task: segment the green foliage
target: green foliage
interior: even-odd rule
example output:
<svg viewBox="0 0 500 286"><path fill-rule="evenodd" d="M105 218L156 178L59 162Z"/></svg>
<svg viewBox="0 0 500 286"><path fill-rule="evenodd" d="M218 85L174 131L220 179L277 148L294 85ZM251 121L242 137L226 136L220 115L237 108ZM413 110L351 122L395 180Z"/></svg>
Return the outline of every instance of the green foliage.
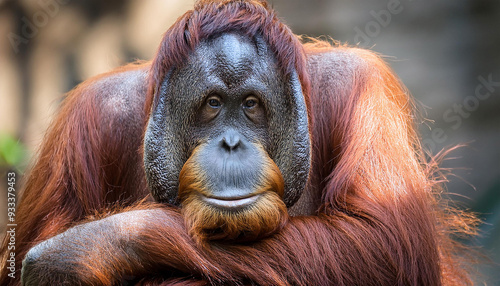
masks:
<svg viewBox="0 0 500 286"><path fill-rule="evenodd" d="M26 157L27 151L26 147L15 138L13 136L6 134L0 134L0 167L5 168L9 168L21 169L21 167L25 161Z"/></svg>

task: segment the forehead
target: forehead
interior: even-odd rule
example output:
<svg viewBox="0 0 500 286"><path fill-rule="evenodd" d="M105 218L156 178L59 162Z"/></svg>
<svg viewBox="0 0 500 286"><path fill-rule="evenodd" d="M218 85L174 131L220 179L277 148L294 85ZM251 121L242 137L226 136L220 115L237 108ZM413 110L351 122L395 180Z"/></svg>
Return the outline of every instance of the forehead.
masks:
<svg viewBox="0 0 500 286"><path fill-rule="evenodd" d="M224 83L228 88L237 87L252 79L263 79L276 76L275 61L273 55L268 51L267 46L262 40L256 38L252 39L245 36L234 33L229 33L202 41L199 46L195 49L193 56L196 65L201 65L201 69L212 77L215 77Z"/></svg>

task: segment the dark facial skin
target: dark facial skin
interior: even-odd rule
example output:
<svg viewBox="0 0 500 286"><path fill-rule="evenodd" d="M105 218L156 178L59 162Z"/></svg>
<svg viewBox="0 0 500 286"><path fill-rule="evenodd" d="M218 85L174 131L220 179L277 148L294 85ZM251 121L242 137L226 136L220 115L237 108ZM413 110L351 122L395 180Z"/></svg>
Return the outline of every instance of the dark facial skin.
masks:
<svg viewBox="0 0 500 286"><path fill-rule="evenodd" d="M252 58L256 58L256 48L254 44L233 34L228 34L220 37L201 46L197 53L204 65L204 71L215 75L207 77L205 83L208 89L196 101L202 104L197 110L195 119L190 127L194 142L203 142L204 146L200 151L197 161L205 177L211 191L208 196L201 198L206 202L217 207L228 209L242 207L249 204L255 200L253 194L260 176L264 174L262 157L268 155L258 149L257 143L265 142L264 138L268 138L266 113L264 103L260 98L267 92L263 81L267 75L264 69L259 69L259 62L252 63Z"/></svg>
<svg viewBox="0 0 500 286"><path fill-rule="evenodd" d="M202 190L195 190L201 201L218 209L238 211L255 203L262 190L263 180L268 174L270 161L277 165L285 180L285 203L291 205L297 200L305 184L309 167L309 141L306 110L302 94L297 92L297 86L282 78L273 55L261 39L251 39L231 32L200 43L184 66L176 68L170 72L162 87L158 105L153 111L145 137L145 165L149 185L155 198L159 201L178 205L183 200L177 197L179 188L179 173L189 158L193 163L189 170L196 175L203 186ZM295 152L292 157L286 152Z"/></svg>

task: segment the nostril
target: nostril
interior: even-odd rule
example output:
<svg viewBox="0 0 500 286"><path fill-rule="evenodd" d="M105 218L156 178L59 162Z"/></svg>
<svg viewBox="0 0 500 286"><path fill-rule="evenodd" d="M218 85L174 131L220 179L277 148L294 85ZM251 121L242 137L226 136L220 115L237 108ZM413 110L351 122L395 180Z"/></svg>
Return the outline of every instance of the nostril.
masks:
<svg viewBox="0 0 500 286"><path fill-rule="evenodd" d="M228 134L223 137L222 142L223 147L229 151L231 151L237 149L240 145L241 141L239 135L235 134Z"/></svg>

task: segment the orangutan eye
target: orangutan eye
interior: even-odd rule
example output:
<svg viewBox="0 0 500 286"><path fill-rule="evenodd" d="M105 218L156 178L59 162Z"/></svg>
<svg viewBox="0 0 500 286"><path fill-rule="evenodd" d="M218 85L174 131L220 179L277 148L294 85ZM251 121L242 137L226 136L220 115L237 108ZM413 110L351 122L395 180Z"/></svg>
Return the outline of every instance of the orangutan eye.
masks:
<svg viewBox="0 0 500 286"><path fill-rule="evenodd" d="M258 100L256 97L251 96L247 98L246 99L244 103L244 107L249 109L257 106L259 101Z"/></svg>
<svg viewBox="0 0 500 286"><path fill-rule="evenodd" d="M209 106L213 108L217 108L221 107L222 104L219 97L215 96L212 96L208 98L207 102Z"/></svg>

